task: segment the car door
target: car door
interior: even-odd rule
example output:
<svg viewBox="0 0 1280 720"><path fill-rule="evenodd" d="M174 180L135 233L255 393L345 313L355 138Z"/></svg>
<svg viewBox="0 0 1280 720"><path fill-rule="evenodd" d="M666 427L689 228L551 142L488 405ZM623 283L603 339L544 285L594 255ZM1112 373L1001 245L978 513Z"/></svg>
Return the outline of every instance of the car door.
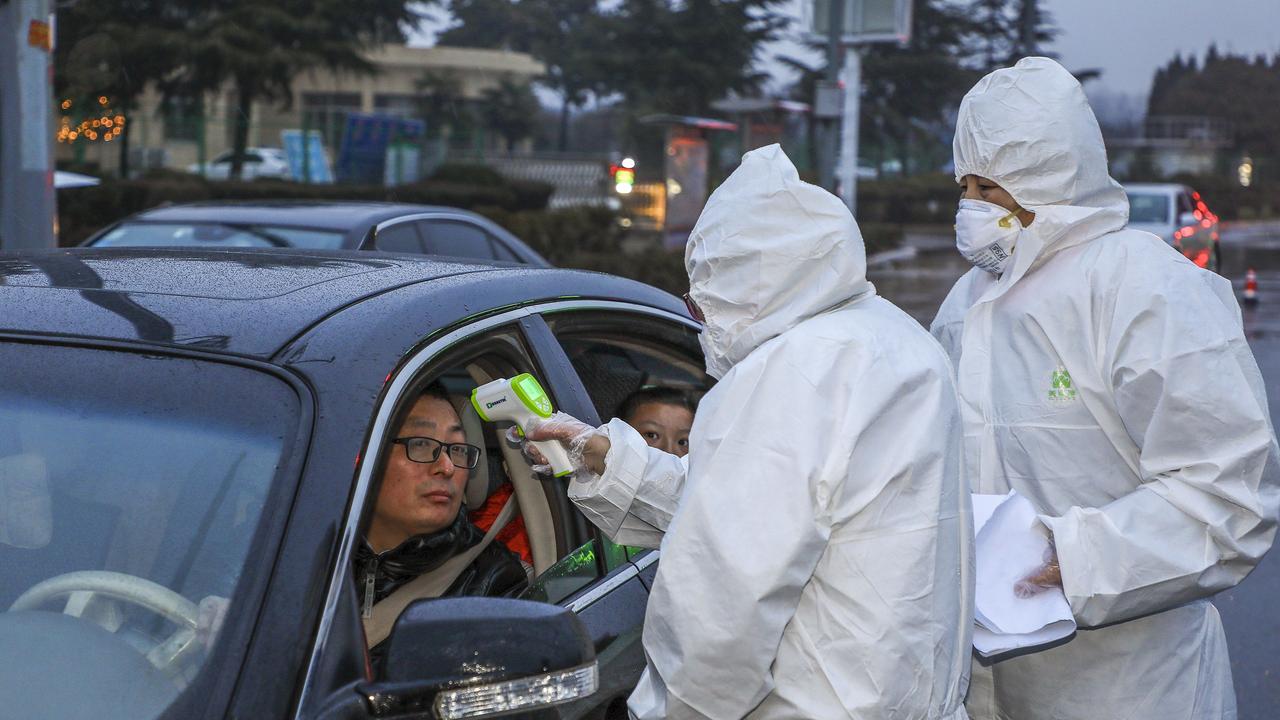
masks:
<svg viewBox="0 0 1280 720"><path fill-rule="evenodd" d="M567 499L567 480L533 477L517 447L503 441L503 427L465 418L471 388L494 379L529 371L541 380L557 407L590 419L593 405L559 343L535 309L523 308L477 320L441 336L430 337L389 376L358 463L356 482L343 536L343 549L338 553L297 716L311 717L340 693L337 677L364 662L359 616L360 596L352 563L378 498L381 467L402 446L392 443L404 413L427 384L439 381L454 398L470 443L482 445L490 461L483 464L495 479L485 487L511 482L531 548L532 583L523 597L567 606L578 613L594 639L600 670L600 691L579 703L561 706L561 717L625 717L625 701L644 667L640 639L647 588L643 573L648 565L635 562L626 550L604 541Z"/></svg>
<svg viewBox="0 0 1280 720"><path fill-rule="evenodd" d="M688 319L641 306L597 301L570 301L550 307L542 314L546 324L527 323L529 335L551 382L563 400L560 408L592 425L609 420L630 393L655 384L685 390L699 395L709 387L697 339L696 326ZM592 538L556 569L563 575L582 573L577 589L560 597L549 584L545 589L535 584L529 594L546 593L539 598L574 608L596 642L601 664L600 694L611 698L601 718L626 718L625 701L645 664L641 642L645 606L657 567L658 551L623 547L612 542L595 527L588 528ZM566 706L565 717L576 717L574 705ZM555 573L548 576L562 582Z"/></svg>

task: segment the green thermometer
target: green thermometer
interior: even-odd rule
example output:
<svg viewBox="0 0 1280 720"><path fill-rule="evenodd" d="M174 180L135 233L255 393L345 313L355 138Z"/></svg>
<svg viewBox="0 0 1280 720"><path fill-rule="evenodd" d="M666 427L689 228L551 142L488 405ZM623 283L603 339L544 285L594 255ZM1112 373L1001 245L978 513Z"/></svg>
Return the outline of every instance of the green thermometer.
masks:
<svg viewBox="0 0 1280 720"><path fill-rule="evenodd" d="M509 379L498 379L476 388L472 393L471 402L479 417L486 422L510 421L514 423L522 436L530 420L549 418L554 411L554 407L539 382L530 373L524 373ZM555 477L563 477L572 474L573 468L566 450L560 442L553 441L530 441L549 462Z"/></svg>

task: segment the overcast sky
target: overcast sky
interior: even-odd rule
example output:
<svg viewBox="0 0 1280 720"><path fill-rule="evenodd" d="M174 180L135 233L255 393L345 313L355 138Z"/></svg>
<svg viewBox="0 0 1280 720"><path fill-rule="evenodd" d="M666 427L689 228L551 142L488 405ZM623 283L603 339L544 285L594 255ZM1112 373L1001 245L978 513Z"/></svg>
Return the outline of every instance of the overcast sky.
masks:
<svg viewBox="0 0 1280 720"><path fill-rule="evenodd" d="M1171 59L1176 52L1203 54L1211 42L1216 42L1221 50L1239 53L1272 55L1280 50L1280 0L1045 0L1044 6L1061 32L1051 47L1070 70L1101 68L1104 76L1090 85L1090 93L1146 95L1156 68ZM780 66L771 59L778 54L803 55L804 51L794 39L776 43L764 50L765 67L779 76L779 84L788 79ZM788 35L797 36L802 0L788 0L784 10L798 18ZM430 44L434 34L428 27L411 44Z"/></svg>

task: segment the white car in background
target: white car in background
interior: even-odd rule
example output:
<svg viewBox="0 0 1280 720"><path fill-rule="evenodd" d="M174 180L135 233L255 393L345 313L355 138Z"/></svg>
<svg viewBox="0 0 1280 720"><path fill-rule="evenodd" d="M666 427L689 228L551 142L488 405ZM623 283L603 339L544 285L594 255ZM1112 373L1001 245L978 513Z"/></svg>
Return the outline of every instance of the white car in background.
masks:
<svg viewBox="0 0 1280 720"><path fill-rule="evenodd" d="M289 179L291 175L286 155L283 149L266 147L251 147L246 149L242 163L242 180L250 180L257 178L270 178ZM224 180L229 179L234 151L229 150L219 155L204 165L204 172L201 173L201 164L188 165L187 171L195 174L203 174L207 179Z"/></svg>
<svg viewBox="0 0 1280 720"><path fill-rule="evenodd" d="M1130 204L1129 227L1153 233L1178 250L1198 266L1215 271L1220 271L1219 230L1219 218L1208 207L1198 192L1184 185L1128 183L1124 185Z"/></svg>

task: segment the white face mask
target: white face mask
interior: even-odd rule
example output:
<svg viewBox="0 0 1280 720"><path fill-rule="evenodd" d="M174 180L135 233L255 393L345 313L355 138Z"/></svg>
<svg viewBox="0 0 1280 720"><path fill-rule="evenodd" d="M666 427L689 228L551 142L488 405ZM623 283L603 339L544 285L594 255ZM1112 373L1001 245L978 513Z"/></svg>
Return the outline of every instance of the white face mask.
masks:
<svg viewBox="0 0 1280 720"><path fill-rule="evenodd" d="M956 217L956 239L958 251L976 267L997 275L1002 274L1009 264L1016 241L1023 228L1015 213L989 202L970 199L961 199Z"/></svg>

